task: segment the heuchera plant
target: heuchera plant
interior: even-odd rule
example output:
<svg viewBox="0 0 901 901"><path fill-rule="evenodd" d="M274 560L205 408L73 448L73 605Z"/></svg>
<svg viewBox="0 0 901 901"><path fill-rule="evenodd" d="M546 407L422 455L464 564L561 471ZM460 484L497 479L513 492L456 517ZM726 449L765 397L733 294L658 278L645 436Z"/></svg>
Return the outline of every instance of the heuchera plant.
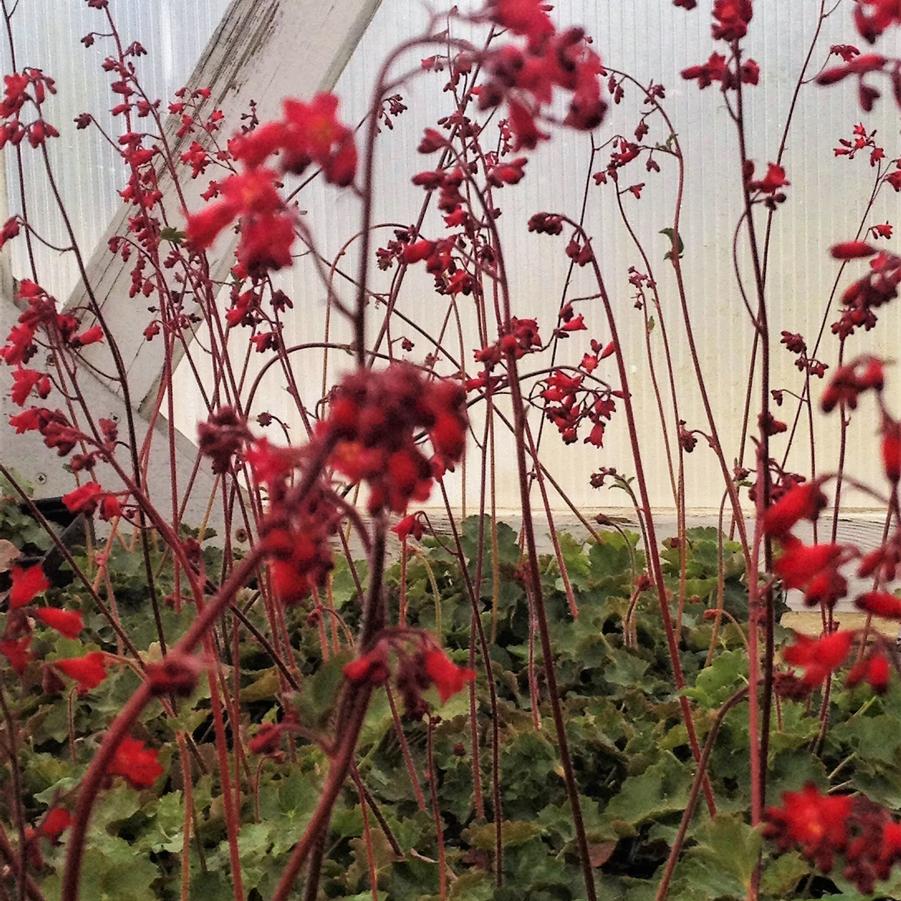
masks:
<svg viewBox="0 0 901 901"><path fill-rule="evenodd" d="M471 15L455 10L392 52L376 79L365 119L350 124L333 93L284 100L278 119L227 123L205 87L180 89L167 111L140 86L141 43L122 40L108 0L87 0L103 22L81 42L104 47L120 132L109 136L87 112L75 121L114 145L125 169L122 198L132 213L108 250L131 268L131 297L153 314L142 336L164 345L167 365L149 417L173 416L173 359L206 354L213 377L197 382L209 415L198 426L198 462L217 477L209 508L225 526L220 542L181 521L188 486L177 483L174 430L140 439L116 329L97 297L47 150L60 128L47 119L56 85L47 72L22 66L4 77L0 141L14 157L38 154L81 275L85 305L65 308L43 288L31 248L46 239L24 209L1 226L0 242L24 241L32 270L16 284L20 314L0 349L10 374L11 430L37 433L74 476L66 510L104 524L82 554L71 551L6 465L0 473L46 534L70 581L16 548L8 564L0 651L6 672L0 698L10 801L0 823L2 870L21 898L44 898L47 854L60 856L59 897L92 897L84 874L89 831L103 799L118 791L176 787L182 823L180 896L192 896L192 837L203 831L191 799L201 772L217 781L232 894L247 898L245 855L262 817L260 776L266 766L297 765L303 747L320 755L309 780L319 791L297 828L269 897L292 898L302 873L306 899L319 897L340 798L353 790L359 797L369 892L378 898L380 863L370 815L398 860L405 855L367 775L360 749L383 698L419 813L431 812L435 855L435 882L438 898L467 897L467 868L491 873L491 897L533 897L506 883L505 855L535 835L504 816L521 774L501 763L511 735L542 738L547 714L565 797L554 825L582 878L565 896L595 899L625 828L602 843L585 734L620 751L584 713L559 636L577 628L585 647L613 647L577 543L554 526L554 496L571 509L601 553L613 546L563 493L540 450L546 421L567 445L581 440L599 451L590 485L624 490L641 526L642 551L623 537L629 563L617 564L619 667L639 681L654 629L666 656L666 716L692 775L675 822L658 833L648 859L656 898L678 893L678 867L697 867L718 828L735 828L754 848L744 881L747 897L767 896L768 862L801 868L791 886L835 872L867 894L901 861L901 825L875 799L801 780L774 798L768 773L792 710L814 726L808 747L792 746L799 758L824 754L839 692L863 684L873 700L890 691L899 667L896 649L870 621L901 622L901 601L892 590L901 564L901 424L885 399L886 363L848 344L877 325L880 309L897 297L901 258L884 248L893 224L869 222L876 195L901 189L901 169L862 122L836 140L835 157L867 157L873 181L857 235L836 235L835 349L786 329L779 336L804 381L799 393L772 385L767 258L792 187L784 156L795 104L770 160L749 158L746 108L768 71L744 51L755 22L753 0L713 0L709 58L683 70L682 79L714 94L735 127L741 210L734 252L750 259L751 285L738 284L754 338L739 460L728 461L708 393L682 271L683 145L667 112L665 85L642 83L603 59L582 28L560 26L541 0L491 0ZM646 327L648 386L656 400L664 454L649 451L651 427L636 417L634 364L625 355L601 257L580 213L536 211L520 226L550 239L595 285L590 297L563 297L552 317L514 307L498 204L535 169L528 154L562 128L592 135L585 191L610 191L636 256L625 284ZM416 225L386 225L373 219L374 161L381 132L406 110L401 92L414 77L444 78L451 109L421 135L422 169L408 174L424 195ZM730 574L720 529L712 585L702 598L686 517L685 455L709 451L719 472L739 570ZM820 47L820 26L834 11L823 4L794 95L854 78L863 112L872 109L885 82L901 108L901 62L849 44ZM631 205L651 192L658 177L679 186L665 256L695 378L692 386L677 384L661 278L632 224ZM30 706L41 696L61 697L74 777L56 786L37 817L23 787L18 750L29 743ZM284 323L298 308L274 276L307 256L326 292L329 312L346 320L353 337L286 345ZM457 813L442 811L435 747L440 704L468 693L452 755L467 759L472 843L463 853ZM315 176L360 202L360 221L349 243L329 258L296 199ZM502 561L496 495L496 431L512 432L523 526L511 560ZM862 487L846 473L846 430L858 407L876 414L886 486ZM868 553L837 537L843 487L864 489L886 512L883 542ZM401 311L399 299L410 269L423 269L449 310L444 329L429 335ZM295 353L345 351L354 365L315 399L302 393L292 370ZM113 588L120 548L134 551L150 633L128 626ZM106 347L106 373L129 410L123 422L85 402L91 345ZM720 729L742 732L748 779L739 801L711 766ZM668 468L679 534L661 544L645 477L650 458ZM901 23L897 0L858 0L850 25L867 45ZM790 636L780 656L778 614L784 590L820 611L821 634ZM262 719L241 672L246 640L272 664L274 707ZM282 373L304 434L300 440L258 401L260 380L269 369ZM452 507L446 485L465 461L481 474L476 532ZM838 418L842 454L832 470L815 467L815 405ZM618 413L629 436L632 472L619 472L603 463L604 437ZM868 616L861 629L841 629L833 614L854 574L873 583L853 601ZM641 111L631 133L595 137L627 94L638 97ZM524 642L504 638L503 604L520 591L527 611ZM84 713L110 679L130 689L90 730ZM707 705L724 667L731 666L739 636L745 683ZM474 311L479 346L467 348L451 333L464 301ZM150 457L171 460L171 500L163 501L148 476ZM812 471L791 473L784 462L807 424ZM707 422L692 429L681 415L680 398L689 388L700 393ZM320 723L296 700L308 682L329 697ZM450 589L462 600L464 628L447 628L440 604ZM180 186L204 178L204 205L185 210ZM415 595L414 570L429 585L435 613L427 620ZM210 259L235 247L227 281L215 281ZM167 747L146 725L158 707L173 737ZM538 553L536 504L551 536L551 555ZM419 506L443 504L450 526L438 530ZM213 758L203 757L196 710L205 710ZM659 325L666 368L658 372L648 336ZM565 341L581 342L577 366L556 362ZM674 0L675 15L708 15L694 0ZM730 578L746 597L741 610L724 602ZM456 37L463 25L485 27L482 44ZM425 763L407 732L425 722ZM339 574L351 585L347 608L335 604ZM4 6L11 59L15 60L14 11ZM413 72L394 73L410 52L425 56ZM746 809L749 832L719 811ZM375 268L391 275L387 291L375 288ZM606 686L635 686L616 669ZM400 541L396 565L387 550L390 532ZM341 262L351 249L359 263L354 275ZM863 267L846 288L845 266ZM520 681L510 659L526 659ZM429 350L417 357L412 332ZM812 522L812 544L798 533Z"/></svg>

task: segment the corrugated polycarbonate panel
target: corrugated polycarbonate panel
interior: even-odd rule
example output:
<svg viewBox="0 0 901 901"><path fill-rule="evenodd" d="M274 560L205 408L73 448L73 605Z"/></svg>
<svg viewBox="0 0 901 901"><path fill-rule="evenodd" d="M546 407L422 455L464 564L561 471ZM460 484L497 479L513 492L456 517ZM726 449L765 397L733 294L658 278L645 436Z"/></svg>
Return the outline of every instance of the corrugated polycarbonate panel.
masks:
<svg viewBox="0 0 901 901"><path fill-rule="evenodd" d="M117 193L127 177L113 148L100 139L94 128L79 132L72 121L81 112L90 112L109 136L122 132L121 118L114 118L109 111L119 100L108 88L113 77L101 70L102 59L115 51L108 38L98 37L92 47L81 46L80 39L89 32L109 32L104 12L88 7L84 0L19 0L13 20L17 67L38 67L57 80L57 94L47 105L46 117L61 133L60 139L47 143L56 178L85 258L89 257L121 201ZM136 60L147 96L162 99L164 110L173 92L188 78L228 4L228 0L111 0L110 7L125 47L137 39L148 53ZM41 157L26 147L22 153L29 217L49 243L60 246L69 243L47 185ZM64 300L77 280L77 267L72 254L62 255L36 243L36 262L45 288ZM20 211L16 154L10 148L5 154L10 210ZM15 275L30 274L24 243L14 241L12 263ZM4 73L11 69L9 49L4 35L0 50Z"/></svg>
<svg viewBox="0 0 901 901"><path fill-rule="evenodd" d="M682 81L679 71L710 56L709 3L688 14L664 0L574 0L558 3L554 15L560 24L585 24L605 62L646 82L652 78L666 86L666 106L688 161L682 229L687 294L704 372L728 459L736 457L752 333L733 275L731 240L741 210L735 132L719 92ZM855 235L874 177L866 159L835 159L832 148L861 120L877 131L890 159L900 155L899 112L891 98L881 100L871 114L861 113L851 81L828 89L807 85L801 89L784 159L790 182L788 201L776 213L768 274L774 386L799 391L802 383L791 356L777 345L781 329L800 332L814 342L838 268L828 255L828 245ZM554 324L568 267L563 240L527 234L525 223L535 210L552 210L578 216L586 178L606 164L612 137L633 134L641 106L639 92L628 91L622 104L614 106L595 138L601 148L593 158L589 136L562 131L531 156L524 182L499 193L502 233L516 316L539 318L546 335ZM632 381L653 504L667 508L673 503L645 352L644 321L627 280L629 266L645 267L621 220L611 188L590 184L587 220L613 302ZM746 93L750 155L761 169L775 157L799 73L819 16L820 0L757 0L747 51L761 63L761 84ZM623 171L623 184L647 183L640 200L624 195L625 210L653 265L673 350L680 414L689 427L708 431L689 358L672 270L663 260L669 244L659 231L671 225L677 184L675 163L660 153L661 174L645 172L641 165ZM410 109L379 137L376 167L375 221L406 224L415 221L423 195L408 179L429 163L414 150L422 129L453 108L442 74L425 74L400 89ZM372 82L387 52L400 41L415 36L427 21L423 5L415 0L385 0L337 85L343 118L356 122L366 113ZM593 491L588 484L590 473L603 465L634 473L623 413L618 410L601 450L581 443L564 448L551 427L542 436L546 464L581 509L627 505L624 495ZM101 233L115 200L111 158L77 135L78 160L68 160L85 236ZM334 190L316 180L302 192L300 204L325 256L332 257L359 226L360 202L351 192ZM427 278L416 272L408 280L398 308L413 324L393 323L391 338L408 337L416 344L409 357L421 361L432 348L416 327L436 335L449 314L448 299L435 295ZM322 340L326 295L309 260L301 260L292 272L278 278L296 304L285 335L289 345ZM724 486L703 437L688 460L687 487L690 508L717 508ZM869 406L850 429L849 467L858 477L879 479L874 416ZM33 38L36 54L55 55L78 89L102 91L85 81L84 60L92 56L46 28ZM900 311L885 307L878 329L851 339L849 354L871 351L897 356ZM264 381L255 412L266 409L290 422L298 441L302 433L282 376L274 366ZM847 1L826 19L810 69L813 74L826 62L829 45L856 41ZM560 362L579 360L592 336L605 344L611 333L595 300L580 307L590 327L561 344ZM157 74L160 93L185 78L204 41L187 46L190 30L179 23L168 38L177 75ZM322 355L317 349L292 355L295 378L311 407L322 393ZM185 364L177 379L178 425L189 435L205 412ZM510 439L498 431L498 505L514 509L518 498ZM472 349L477 346L471 299L458 302L464 337L447 341L452 354L473 373ZM135 21L165 44L163 20L175 21L174 3L119 4L142 9ZM817 465L828 470L836 461L838 425L833 417L818 425ZM899 196L888 189L880 193L865 223L899 222ZM570 284L569 298L596 291L586 271L578 271ZM659 321L650 336L658 372L666 390ZM808 470L807 439L797 441L788 466ZM478 450L472 445L468 463L470 509L475 497ZM739 263L748 292L753 296L746 242L740 241ZM81 24L82 7L43 0L30 8L63 8ZM901 40L897 31L884 39L886 55L901 55ZM834 365L836 344L826 331L821 357ZM372 286L386 291L392 275L373 268ZM668 139L660 121L652 118L649 141ZM62 287L71 283L71 269L62 263L54 277ZM330 359L331 378L351 362L333 353ZM347 329L333 317L332 340L347 340ZM167 56L147 39L153 67ZM426 219L425 235L442 234L435 216ZM355 273L354 244L340 266ZM617 384L612 359L598 373ZM524 360L530 370L548 365L547 357ZM429 53L416 50L397 71ZM789 397L781 414L789 417L795 408ZM894 372L892 398L901 397ZM381 317L372 309L370 332ZM217 16L209 3L209 29Z"/></svg>

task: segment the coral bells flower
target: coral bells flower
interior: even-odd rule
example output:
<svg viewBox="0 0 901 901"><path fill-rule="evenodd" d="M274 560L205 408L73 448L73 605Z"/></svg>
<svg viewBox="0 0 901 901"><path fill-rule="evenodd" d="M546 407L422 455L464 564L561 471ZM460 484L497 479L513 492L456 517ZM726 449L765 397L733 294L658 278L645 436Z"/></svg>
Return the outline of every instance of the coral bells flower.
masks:
<svg viewBox="0 0 901 901"><path fill-rule="evenodd" d="M553 34L555 30L547 12L548 5L540 0L493 0L489 6L489 15L499 25L529 39L533 42L538 43Z"/></svg>
<svg viewBox="0 0 901 901"><path fill-rule="evenodd" d="M796 632L794 644L785 649L783 656L787 664L801 667L805 670L803 680L806 685L815 686L820 684L845 661L849 653L854 636L853 631L840 631L815 639Z"/></svg>
<svg viewBox="0 0 901 901"><path fill-rule="evenodd" d="M549 136L539 127L546 107L551 103L555 89L561 89L570 95L569 109L564 119L564 125L581 130L590 130L602 122L607 106L601 95L601 62L580 28L556 32L538 0L497 0L488 8L488 19L528 38L525 51L513 45L506 45L488 53L483 60L483 66L488 75L487 81L475 89L480 109L485 110L507 102L508 110L507 128L512 136L514 150L533 147ZM438 134L438 140L424 141L420 148L438 149L444 143Z"/></svg>
<svg viewBox="0 0 901 901"><path fill-rule="evenodd" d="M877 249L866 242L860 241L846 241L832 246L830 252L833 258L841 260L857 259L869 257L877 253Z"/></svg>
<svg viewBox="0 0 901 901"><path fill-rule="evenodd" d="M837 368L821 400L821 408L828 413L840 404L844 404L847 408L853 410L857 408L858 398L861 393L870 389L880 392L884 386L884 365L880 359L872 357L863 357Z"/></svg>
<svg viewBox="0 0 901 901"><path fill-rule="evenodd" d="M827 504L827 499L820 488L821 482L818 480L813 482L798 484L786 491L779 500L766 510L763 520L763 527L765 534L773 536L782 536L788 533L800 519L815 521L821 511Z"/></svg>
<svg viewBox="0 0 901 901"><path fill-rule="evenodd" d="M91 652L80 657L59 659L52 662L52 666L77 682L79 694L83 694L101 684L106 677L107 656L101 652Z"/></svg>
<svg viewBox="0 0 901 901"><path fill-rule="evenodd" d="M357 163L357 152L354 142L352 130L337 120L338 97L329 93L320 93L309 103L288 99L283 102L284 119L272 128L267 139L271 140L278 134L278 148L282 151L281 164L285 171L300 174L312 163L320 166L327 181L338 186L348 186L354 179Z"/></svg>
<svg viewBox="0 0 901 901"><path fill-rule="evenodd" d="M434 648L426 652L424 664L426 674L437 689L442 701L446 701L455 694L460 691L476 677L473 670L455 665L441 649Z"/></svg>
<svg viewBox="0 0 901 901"><path fill-rule="evenodd" d="M50 584L45 575L42 566L38 563L26 568L13 566L10 571L12 583L8 597L10 607L14 609L27 605L38 595L50 588Z"/></svg>
<svg viewBox="0 0 901 901"><path fill-rule="evenodd" d="M108 776L122 776L136 789L151 787L164 771L158 760L158 752L154 749L147 747L142 741L127 736L120 742L106 771Z"/></svg>
<svg viewBox="0 0 901 901"><path fill-rule="evenodd" d="M896 0L859 0L854 9L854 20L859 33L868 42L873 43L885 31L894 24L901 24L901 4Z"/></svg>
<svg viewBox="0 0 901 901"><path fill-rule="evenodd" d="M747 34L748 27L753 15L752 0L715 0L713 14L715 21L712 27L713 38L717 40L734 41L739 40Z"/></svg>
<svg viewBox="0 0 901 901"><path fill-rule="evenodd" d="M852 668L848 675L847 686L852 687L862 682L867 683L874 692L881 694L887 690L889 682L891 670L889 662L885 654L880 651L876 651L863 659Z"/></svg>
<svg viewBox="0 0 901 901"><path fill-rule="evenodd" d="M291 247L294 241L293 218L285 206L276 187L276 173L269 169L261 168L232 175L221 184L222 199L200 211L187 217L186 232L188 241L195 250L200 251L209 248L218 235L237 218L241 217L241 238L238 249L238 261L249 271L281 268L291 264Z"/></svg>
<svg viewBox="0 0 901 901"><path fill-rule="evenodd" d="M62 500L67 509L73 513L83 512L90 516L97 508L104 492L100 485L95 482L88 482L63 496Z"/></svg>
<svg viewBox="0 0 901 901"><path fill-rule="evenodd" d="M396 362L381 372L357 372L345 378L333 397L327 419L321 425L319 434L322 439L333 443L332 465L352 481L366 481L370 487L369 510L374 514L387 507L402 514L411 500L425 501L431 490L433 465L443 470L462 458L466 435L465 392L458 382L449 380L427 381L414 366ZM415 432L422 429L427 432L436 453L431 464L416 446Z"/></svg>
<svg viewBox="0 0 901 901"><path fill-rule="evenodd" d="M245 421L230 407L224 407L211 415L207 421L198 423L198 444L201 454L211 458L213 473L220 474L230 472L234 456L251 437Z"/></svg>
<svg viewBox="0 0 901 901"><path fill-rule="evenodd" d="M845 561L846 550L842 545L830 543L807 546L793 536L786 536L783 540L783 552L774 564L774 571L782 580L784 587L804 590L805 602L809 605L824 603L831 606L847 592L847 581L838 571L838 567Z"/></svg>
<svg viewBox="0 0 901 901"><path fill-rule="evenodd" d="M753 173L753 164L749 163L748 188L752 191L759 191L765 194L774 194L782 188L790 185L790 183L786 178L786 173L784 168L774 163L769 163L766 174L762 179L754 180L750 177Z"/></svg>
<svg viewBox="0 0 901 901"><path fill-rule="evenodd" d="M56 842L64 831L69 827L72 821L72 816L65 808L59 807L53 807L47 813L40 825L39 832L51 841Z"/></svg>
<svg viewBox="0 0 901 901"><path fill-rule="evenodd" d="M390 674L387 663L386 649L378 644L375 649L347 663L343 668L344 674L349 681L357 684L368 683L374 685L383 684L388 678Z"/></svg>
<svg viewBox="0 0 901 901"><path fill-rule="evenodd" d="M845 862L842 873L864 896L873 894L877 880L888 879L893 865L901 859L901 825L894 820L888 810L863 795L822 795L811 783L800 792L784 793L782 807L771 807L766 812L765 836L775 840L780 850L785 851L795 847L824 873L832 871L835 855L843 855Z"/></svg>
<svg viewBox="0 0 901 901"><path fill-rule="evenodd" d="M11 392L11 400L18 406L23 406L30 395L34 392L42 399L48 397L52 386L49 377L44 373L24 368L20 368L12 372L13 384Z"/></svg>
<svg viewBox="0 0 901 901"><path fill-rule="evenodd" d="M21 675L33 657L30 650L31 634L26 634L17 639L0 639L0 655L4 656L15 673Z"/></svg>
<svg viewBox="0 0 901 901"><path fill-rule="evenodd" d="M405 542L410 535L417 540L421 540L425 531L425 526L421 513L414 513L408 515L400 520L392 527L391 531L395 533L401 541Z"/></svg>
<svg viewBox="0 0 901 901"><path fill-rule="evenodd" d="M901 621L901 598L893 594L882 591L869 591L856 598L855 603L857 607L863 611L883 618Z"/></svg>
<svg viewBox="0 0 901 901"><path fill-rule="evenodd" d="M881 446L884 468L887 478L895 485L901 478L901 423L887 418L883 425Z"/></svg>
<svg viewBox="0 0 901 901"><path fill-rule="evenodd" d="M76 611L68 611L55 608L39 608L34 611L35 618L69 638L76 638L84 627L82 615Z"/></svg>
<svg viewBox="0 0 901 901"><path fill-rule="evenodd" d="M801 792L787 792L783 794L781 807L769 807L764 815L767 822L764 835L775 841L782 852L796 846L805 857L827 873L832 867L834 855L843 852L849 840L849 819L854 801L851 795L824 795L810 782Z"/></svg>

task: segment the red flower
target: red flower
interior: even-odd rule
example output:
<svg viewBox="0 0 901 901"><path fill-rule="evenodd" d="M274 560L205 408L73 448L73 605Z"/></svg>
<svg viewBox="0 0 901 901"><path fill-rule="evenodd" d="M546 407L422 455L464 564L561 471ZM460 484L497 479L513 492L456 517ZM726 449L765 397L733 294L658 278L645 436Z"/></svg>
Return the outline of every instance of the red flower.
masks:
<svg viewBox="0 0 901 901"><path fill-rule="evenodd" d="M26 634L17 639L4 639L0 640L0 653L6 658L14 672L21 675L32 658L30 650L31 634Z"/></svg>
<svg viewBox="0 0 901 901"><path fill-rule="evenodd" d="M186 236L191 245L199 251L210 247L218 235L234 221L236 214L236 210L231 202L220 202L211 205L199 211L188 216L186 228Z"/></svg>
<svg viewBox="0 0 901 901"><path fill-rule="evenodd" d="M751 0L715 0L713 12L716 23L712 25L712 33L715 40L737 41L746 35L753 12Z"/></svg>
<svg viewBox="0 0 901 901"><path fill-rule="evenodd" d="M884 591L872 591L863 594L856 598L855 603L858 608L866 612L883 618L901 621L901 598Z"/></svg>
<svg viewBox="0 0 901 901"><path fill-rule="evenodd" d="M820 511L827 505L827 499L820 489L819 481L799 484L790 489L774 504L765 511L763 521L763 529L766 535L777 536L786 535L800 519L816 520Z"/></svg>
<svg viewBox="0 0 901 901"><path fill-rule="evenodd" d="M844 851L849 839L848 819L852 811L853 795L822 795L813 784L809 782L801 792L787 792L782 795L782 807L769 807L764 815L767 822L765 835L776 840L782 850L786 850L797 845L804 856L813 861L825 871L831 870L833 854Z"/></svg>
<svg viewBox="0 0 901 901"><path fill-rule="evenodd" d="M55 608L39 608L34 611L35 618L69 638L76 638L84 627L83 619L81 613L74 611L68 611Z"/></svg>
<svg viewBox="0 0 901 901"><path fill-rule="evenodd" d="M854 8L854 16L855 24L861 36L871 43L893 24L901 24L901 6L897 0L860 0Z"/></svg>
<svg viewBox="0 0 901 901"><path fill-rule="evenodd" d="M404 246L403 255L403 261L408 264L416 263L429 258L433 253L436 247L435 242L423 239Z"/></svg>
<svg viewBox="0 0 901 901"><path fill-rule="evenodd" d="M798 633L795 637L795 643L784 651L783 655L786 662L793 666L799 666L805 669L803 680L805 684L813 686L820 684L846 660L854 637L853 631L839 631L816 639Z"/></svg>
<svg viewBox="0 0 901 901"><path fill-rule="evenodd" d="M489 14L494 22L504 28L508 28L515 33L529 38L530 42L537 44L554 33L555 29L546 11L546 4L540 0L493 0L489 7Z"/></svg>
<svg viewBox="0 0 901 901"><path fill-rule="evenodd" d="M75 336L70 340L70 344L76 347L89 345L103 340L104 334L102 327L100 325L96 325Z"/></svg>
<svg viewBox="0 0 901 901"><path fill-rule="evenodd" d="M833 246L830 251L832 256L836 259L843 260L869 257L877 253L876 249L867 243L862 241L847 241Z"/></svg>
<svg viewBox="0 0 901 901"><path fill-rule="evenodd" d="M786 588L802 589L805 593L805 601L810 605L821 602L831 605L847 591L847 582L836 570L843 561L844 549L841 545L832 543L807 546L793 536L785 536L783 552L774 565L774 570L781 579Z"/></svg>
<svg viewBox="0 0 901 901"><path fill-rule="evenodd" d="M78 683L78 692L82 694L100 685L106 677L107 658L104 653L97 651L88 653L80 657L59 659L52 662L53 666Z"/></svg>
<svg viewBox="0 0 901 901"><path fill-rule="evenodd" d="M189 243L197 250L207 249L219 234L224 229L240 215L270 217L284 207L275 185L276 175L272 170L261 168L232 175L221 184L223 199L199 212L187 216L186 233Z"/></svg>
<svg viewBox="0 0 901 901"><path fill-rule="evenodd" d="M893 483L897 483L901 477L901 423L888 420L883 424L882 439L882 454L885 472L888 479Z"/></svg>
<svg viewBox="0 0 901 901"><path fill-rule="evenodd" d="M347 663L343 668L344 674L349 681L358 684L366 682L375 685L383 684L387 679L389 675L385 650L381 647L377 647L371 651Z"/></svg>
<svg viewBox="0 0 901 901"><path fill-rule="evenodd" d="M824 412L830 412L842 402L850 409L856 409L860 393L870 389L881 391L884 386L884 367L881 359L870 357L863 357L837 368L828 387L821 397L821 407Z"/></svg>
<svg viewBox="0 0 901 901"><path fill-rule="evenodd" d="M10 572L12 584L8 597L10 607L14 609L27 605L34 597L50 588L50 584L43 571L42 566L38 563L26 568L13 565Z"/></svg>
<svg viewBox="0 0 901 901"><path fill-rule="evenodd" d="M13 382L11 396L13 403L19 406L23 406L32 391L36 391L39 397L46 398L51 391L51 383L49 377L45 374L35 370L20 368L12 372Z"/></svg>
<svg viewBox="0 0 901 901"><path fill-rule="evenodd" d="M289 99L284 101L284 149L283 166L288 171L299 174L312 162L322 167L323 173L328 182L341 186L349 185L353 181L357 163L357 154L352 131L336 119L338 100L334 94L320 92L309 104Z"/></svg>
<svg viewBox="0 0 901 901"><path fill-rule="evenodd" d="M398 537L401 541L405 541L411 534L417 541L421 539L425 531L425 527L422 521L421 513L414 513L407 516L398 521L391 529Z"/></svg>
<svg viewBox="0 0 901 901"><path fill-rule="evenodd" d="M251 753L258 754L270 754L276 751L280 743L282 734L285 730L284 724L264 723L259 728L254 736L249 740L248 747Z"/></svg>
<svg viewBox="0 0 901 901"><path fill-rule="evenodd" d="M877 693L884 693L887 689L891 671L889 662L884 653L876 651L854 665L849 673L847 680L847 686L852 687L862 682L866 682Z"/></svg>
<svg viewBox="0 0 901 901"><path fill-rule="evenodd" d="M103 492L101 486L97 483L92 481L85 484L64 495L62 499L65 506L71 513L85 512L88 516L95 511L100 502Z"/></svg>
<svg viewBox="0 0 901 901"><path fill-rule="evenodd" d="M114 756L107 768L107 775L112 776L119 775L126 779L136 789L151 787L164 771L158 760L158 753L155 749L149 748L141 741L127 736L121 742L116 749Z"/></svg>
<svg viewBox="0 0 901 901"><path fill-rule="evenodd" d="M425 653L425 672L429 679L435 684L442 701L446 701L452 696L464 688L466 684L474 680L475 674L473 670L455 665L441 649L433 648Z"/></svg>
<svg viewBox="0 0 901 901"><path fill-rule="evenodd" d="M783 167L773 163L769 163L766 176L760 180L749 180L748 186L750 190L757 190L764 193L773 194L784 187L790 185L790 182L786 180L786 173Z"/></svg>
<svg viewBox="0 0 901 901"><path fill-rule="evenodd" d="M64 830L68 828L72 821L72 816L65 808L59 807L53 807L48 811L39 827L39 832L51 841L56 842Z"/></svg>

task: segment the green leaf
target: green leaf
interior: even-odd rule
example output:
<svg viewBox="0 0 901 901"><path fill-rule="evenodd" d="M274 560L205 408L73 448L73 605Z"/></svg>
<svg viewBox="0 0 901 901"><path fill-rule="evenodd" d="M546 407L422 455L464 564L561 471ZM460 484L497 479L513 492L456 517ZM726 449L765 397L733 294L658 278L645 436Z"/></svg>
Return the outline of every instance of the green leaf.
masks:
<svg viewBox="0 0 901 901"><path fill-rule="evenodd" d="M535 822L506 820L501 825L501 840L504 848L516 847L530 841L543 833L542 827ZM463 838L476 849L487 851L492 850L495 846L495 827L493 822L481 825L473 826L463 832Z"/></svg>
<svg viewBox="0 0 901 901"><path fill-rule="evenodd" d="M694 685L685 689L684 694L709 709L720 707L736 690L746 683L747 663L747 653L743 650L725 651L717 655L712 663L700 671Z"/></svg>
<svg viewBox="0 0 901 901"><path fill-rule="evenodd" d="M664 235L670 239L671 249L664 255L664 260L672 260L675 254L680 260L684 252L684 244L679 234L671 227L660 230L660 234Z"/></svg>
<svg viewBox="0 0 901 901"><path fill-rule="evenodd" d="M763 895L770 895L778 899L789 897L801 880L811 872L811 866L796 852L788 852L774 859L769 860L765 865L762 872L761 887Z"/></svg>
<svg viewBox="0 0 901 901"><path fill-rule="evenodd" d="M627 778L622 784L619 793L612 798L603 811L603 819L618 831L623 829L623 834L628 834L645 821L684 810L692 777L689 769L670 752L664 752L656 763L650 766L641 774Z"/></svg>
<svg viewBox="0 0 901 901"><path fill-rule="evenodd" d="M177 245L182 244L186 236L184 232L172 226L162 227L160 231L160 238L163 240L168 241Z"/></svg>
<svg viewBox="0 0 901 901"><path fill-rule="evenodd" d="M303 724L309 728L318 728L324 725L332 711L344 680L343 669L349 658L348 654L342 654L332 658L324 664L311 676L305 679L296 700L297 709Z"/></svg>

